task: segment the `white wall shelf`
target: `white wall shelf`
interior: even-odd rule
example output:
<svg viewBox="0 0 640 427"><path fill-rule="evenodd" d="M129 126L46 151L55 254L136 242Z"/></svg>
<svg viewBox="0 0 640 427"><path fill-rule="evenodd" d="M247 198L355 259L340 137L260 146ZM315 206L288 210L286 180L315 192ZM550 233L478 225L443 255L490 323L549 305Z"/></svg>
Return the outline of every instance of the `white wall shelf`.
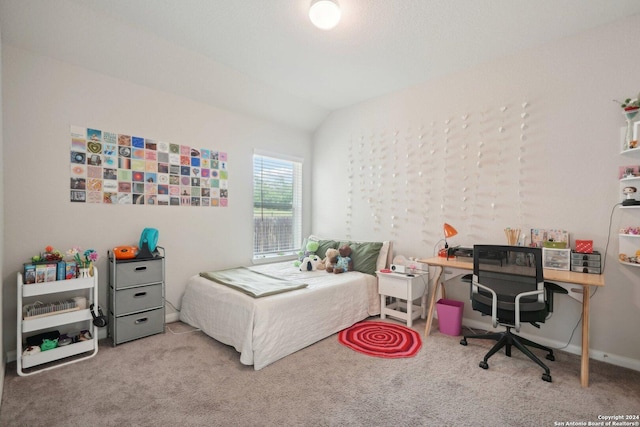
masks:
<svg viewBox="0 0 640 427"><path fill-rule="evenodd" d="M640 267L640 262L637 263L624 261L624 256L631 258L638 259L636 255L640 250L640 235L620 233L619 236L619 262L621 264L633 267ZM640 176L634 177L620 178L620 194L622 193L622 189L627 186L633 186L640 189ZM640 159L640 148L623 150L620 154L631 155ZM640 205L631 205L629 206L621 206L622 209L640 209ZM639 224L640 222L640 215L633 211L632 215L636 216ZM638 193L636 193L635 198L639 197ZM624 196L622 200L624 202Z"/></svg>

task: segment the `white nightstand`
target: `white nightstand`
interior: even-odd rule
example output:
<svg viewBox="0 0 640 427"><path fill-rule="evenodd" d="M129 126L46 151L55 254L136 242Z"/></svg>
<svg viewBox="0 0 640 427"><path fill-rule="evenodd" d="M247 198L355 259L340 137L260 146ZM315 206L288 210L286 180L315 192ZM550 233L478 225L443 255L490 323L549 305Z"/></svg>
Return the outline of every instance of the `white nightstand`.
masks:
<svg viewBox="0 0 640 427"><path fill-rule="evenodd" d="M385 319L387 315L407 321L407 326L411 327L413 319L420 317L426 319L426 302L423 296L427 292L428 286L428 272L416 272L412 274L388 273L377 271L380 299L381 297L381 319ZM387 306L386 302L387 297L394 297L396 301ZM419 298L421 299L421 305L414 305L413 301Z"/></svg>

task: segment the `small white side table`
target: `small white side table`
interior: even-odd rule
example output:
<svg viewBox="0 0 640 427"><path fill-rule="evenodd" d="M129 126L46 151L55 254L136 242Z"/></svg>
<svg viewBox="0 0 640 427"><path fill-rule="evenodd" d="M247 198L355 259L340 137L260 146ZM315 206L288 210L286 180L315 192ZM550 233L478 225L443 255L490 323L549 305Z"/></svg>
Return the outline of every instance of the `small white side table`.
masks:
<svg viewBox="0 0 640 427"><path fill-rule="evenodd" d="M393 272L388 273L377 271L380 299L381 297L381 319L385 319L387 315L406 321L408 328L412 326L413 319L420 317L426 319L426 301L423 297L428 289L428 272L417 272L410 274L395 273ZM395 301L388 305L386 303L386 297L394 297ZM421 305L416 305L412 302L419 298L421 299Z"/></svg>

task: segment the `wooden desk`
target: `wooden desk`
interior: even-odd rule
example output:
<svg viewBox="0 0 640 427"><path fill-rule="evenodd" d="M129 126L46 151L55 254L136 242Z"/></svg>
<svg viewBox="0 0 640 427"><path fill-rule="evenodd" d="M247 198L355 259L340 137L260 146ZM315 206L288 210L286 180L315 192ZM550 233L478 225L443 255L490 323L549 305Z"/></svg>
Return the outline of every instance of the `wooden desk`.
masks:
<svg viewBox="0 0 640 427"><path fill-rule="evenodd" d="M544 269L544 279L548 281L553 281L583 286L582 325L581 364L581 383L582 387L588 387L589 383L589 323L590 319L589 315L590 291L590 286L605 286L604 275L582 273L548 269ZM473 262L465 261L459 261L454 258L447 259L443 257L434 257L417 261L441 268L434 280L434 288L430 298L426 322L425 337L429 335L431 328L432 319L436 301L438 289L441 283L441 278L445 268L451 268L465 270L473 270ZM442 289L442 298L446 298L444 285Z"/></svg>

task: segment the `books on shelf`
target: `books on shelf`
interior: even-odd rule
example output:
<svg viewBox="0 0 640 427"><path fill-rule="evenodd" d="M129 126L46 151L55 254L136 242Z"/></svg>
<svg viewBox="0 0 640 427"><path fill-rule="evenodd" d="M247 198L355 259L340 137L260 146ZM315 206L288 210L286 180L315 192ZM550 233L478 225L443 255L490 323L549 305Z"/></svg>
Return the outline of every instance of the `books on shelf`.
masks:
<svg viewBox="0 0 640 427"><path fill-rule="evenodd" d="M24 283L27 284L31 284L36 283L36 266L33 264L25 264L24 269Z"/></svg>
<svg viewBox="0 0 640 427"><path fill-rule="evenodd" d="M65 264L65 279L71 279L76 278L77 274L77 266L75 261L67 261Z"/></svg>
<svg viewBox="0 0 640 427"><path fill-rule="evenodd" d="M71 261L39 262L25 263L24 266L23 276L24 284L42 283L61 280L76 279L78 270L76 261Z"/></svg>
<svg viewBox="0 0 640 427"><path fill-rule="evenodd" d="M36 264L35 268L36 274L36 283L42 283L46 282L46 277L47 265L45 264Z"/></svg>

